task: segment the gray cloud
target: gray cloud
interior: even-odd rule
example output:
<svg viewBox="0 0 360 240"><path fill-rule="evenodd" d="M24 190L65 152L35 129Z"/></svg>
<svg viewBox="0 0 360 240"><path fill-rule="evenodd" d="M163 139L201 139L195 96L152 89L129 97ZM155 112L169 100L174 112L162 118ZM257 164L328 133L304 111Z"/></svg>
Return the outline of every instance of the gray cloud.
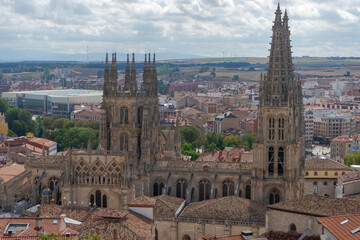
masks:
<svg viewBox="0 0 360 240"><path fill-rule="evenodd" d="M88 44L91 52L102 52L114 50L121 51L134 51L140 53L147 51L167 52L216 57L224 54L236 56L267 56L271 33L271 27L278 0L136 0L60 0L36 0L30 1L8 0L0 0L0 6L2 10L0 17L0 46L8 51L33 50L54 53L79 54L85 52ZM294 55L327 56L331 55L348 56L360 56L359 36L360 0L311 0L293 1L287 0L287 6L292 35ZM6 56L1 56L4 61Z"/></svg>

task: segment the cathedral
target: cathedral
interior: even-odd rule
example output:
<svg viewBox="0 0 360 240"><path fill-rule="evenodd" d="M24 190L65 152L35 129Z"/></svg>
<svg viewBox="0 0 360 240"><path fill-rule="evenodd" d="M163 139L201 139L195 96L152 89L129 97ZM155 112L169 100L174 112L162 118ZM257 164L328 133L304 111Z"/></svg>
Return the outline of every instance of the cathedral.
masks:
<svg viewBox="0 0 360 240"><path fill-rule="evenodd" d="M216 162L188 161L181 156L181 140L179 122L172 124L161 124L159 118L156 65L155 55L146 54L143 72L143 83L141 87L137 86L134 53L131 60L127 57L124 86L119 87L117 83L118 76L116 54L112 54L111 63L106 54L103 94L103 114L99 136L99 147L92 151L90 142L87 150L71 150L67 156L49 156L27 161L26 165L29 170L28 176L32 186L25 194L33 204L50 197L60 205L87 206L94 206L106 208L125 208L128 202L139 196L169 195L185 199L187 203L232 195L238 196L267 204L298 198L303 195L305 154L302 92L299 78L294 75L290 42L290 32L286 10L283 16L278 5L272 30L272 39L267 73L261 76L258 112L256 140L254 144L254 157L252 162Z"/></svg>

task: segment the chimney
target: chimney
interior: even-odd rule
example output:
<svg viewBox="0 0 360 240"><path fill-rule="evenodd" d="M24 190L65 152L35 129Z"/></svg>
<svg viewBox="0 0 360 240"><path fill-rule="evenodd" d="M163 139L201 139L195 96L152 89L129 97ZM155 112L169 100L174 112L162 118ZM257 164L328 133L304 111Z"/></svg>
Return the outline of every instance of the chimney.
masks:
<svg viewBox="0 0 360 240"><path fill-rule="evenodd" d="M36 220L35 225L35 229L40 230L43 226L42 218L36 218L35 222Z"/></svg>

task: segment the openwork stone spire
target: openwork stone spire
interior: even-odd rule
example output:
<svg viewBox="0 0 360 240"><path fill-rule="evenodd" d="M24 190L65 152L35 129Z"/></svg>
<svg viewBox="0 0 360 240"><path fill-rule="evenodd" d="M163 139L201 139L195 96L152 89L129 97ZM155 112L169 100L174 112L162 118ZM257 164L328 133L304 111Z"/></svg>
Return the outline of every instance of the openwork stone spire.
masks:
<svg viewBox="0 0 360 240"><path fill-rule="evenodd" d="M279 4L275 14L275 20L272 29L273 33L270 52L267 74L263 76L260 88L260 102L265 106L288 106L293 104L299 93L301 96L301 89L298 88L298 79L294 78L290 41L290 33L288 25L288 18L286 10L283 19L281 17L282 13Z"/></svg>

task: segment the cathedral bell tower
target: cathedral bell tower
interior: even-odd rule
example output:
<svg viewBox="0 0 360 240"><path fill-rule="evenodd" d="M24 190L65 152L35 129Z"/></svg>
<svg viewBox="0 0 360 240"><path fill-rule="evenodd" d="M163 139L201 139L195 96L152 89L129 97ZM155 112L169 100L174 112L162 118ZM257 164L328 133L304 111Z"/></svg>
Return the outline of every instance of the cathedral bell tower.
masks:
<svg viewBox="0 0 360 240"><path fill-rule="evenodd" d="M157 90L157 80L155 55L154 53L152 62L150 54L145 54L143 77L143 83L141 88L138 88L136 77L136 70L134 53L132 56L132 62L130 67L129 54L127 58L125 73L125 83L123 87L118 87L118 75L116 53L112 55L111 69L109 71L109 66L108 55L106 54L103 91L103 116L100 131L100 148L110 154L119 154L125 156L129 164L141 174L148 170L150 165L155 161L159 146L158 142L159 112Z"/></svg>
<svg viewBox="0 0 360 240"><path fill-rule="evenodd" d="M303 193L303 174L305 158L304 135L303 106L301 83L299 78L294 75L291 52L290 35L287 12L282 16L279 4L275 14L275 20L272 29L273 32L268 67L267 74L261 76L259 95L259 100L257 125L257 134L254 146L254 155L251 186L252 190L252 199L269 204L301 197Z"/></svg>

